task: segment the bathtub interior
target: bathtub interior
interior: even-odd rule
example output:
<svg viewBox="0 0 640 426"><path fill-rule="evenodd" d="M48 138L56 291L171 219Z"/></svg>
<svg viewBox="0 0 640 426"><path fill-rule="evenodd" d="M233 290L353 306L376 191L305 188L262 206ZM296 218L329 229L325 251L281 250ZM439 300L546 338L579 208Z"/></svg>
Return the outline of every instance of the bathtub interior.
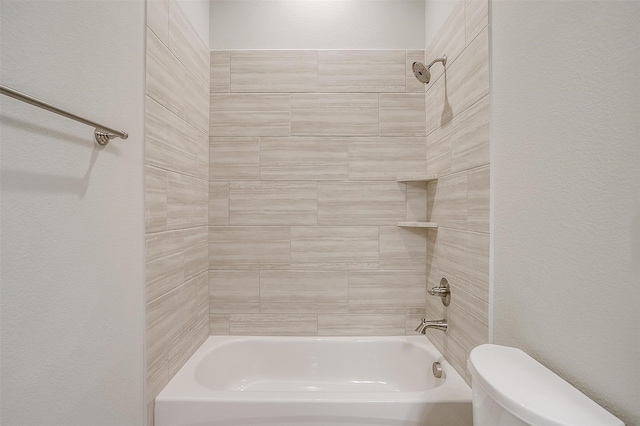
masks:
<svg viewBox="0 0 640 426"><path fill-rule="evenodd" d="M197 382L204 387L219 391L316 392L411 392L432 389L444 383L445 378L438 379L423 368L422 362L432 356L426 348L407 341L398 341L390 345L388 340L359 338L355 339L237 339L220 346L203 357L196 367L195 376ZM240 368L229 368L229 366L240 366Z"/></svg>

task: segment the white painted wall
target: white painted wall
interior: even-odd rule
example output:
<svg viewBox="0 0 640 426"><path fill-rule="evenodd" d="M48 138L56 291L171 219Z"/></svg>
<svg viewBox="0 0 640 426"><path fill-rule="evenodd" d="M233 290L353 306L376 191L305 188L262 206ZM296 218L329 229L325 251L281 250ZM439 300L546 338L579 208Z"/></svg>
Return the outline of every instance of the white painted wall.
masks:
<svg viewBox="0 0 640 426"><path fill-rule="evenodd" d="M491 15L492 37L492 130L493 294L493 341L522 348L625 421L627 425L640 425L640 196L640 3L636 1L566 1L493 1Z"/></svg>
<svg viewBox="0 0 640 426"><path fill-rule="evenodd" d="M235 49L424 49L424 0L220 0L211 0L211 13L210 49L214 50Z"/></svg>
<svg viewBox="0 0 640 426"><path fill-rule="evenodd" d="M210 33L210 0L176 0L187 17L202 40L207 46L209 45Z"/></svg>
<svg viewBox="0 0 640 426"><path fill-rule="evenodd" d="M0 55L2 84L130 133L128 141L117 139L104 149L95 147L92 128L0 95L1 223L0 232L1 284L1 420L2 425L39 426L119 426L144 424L143 387L144 308L143 171L145 6L143 1L47 1L1 0L1 48Z"/></svg>

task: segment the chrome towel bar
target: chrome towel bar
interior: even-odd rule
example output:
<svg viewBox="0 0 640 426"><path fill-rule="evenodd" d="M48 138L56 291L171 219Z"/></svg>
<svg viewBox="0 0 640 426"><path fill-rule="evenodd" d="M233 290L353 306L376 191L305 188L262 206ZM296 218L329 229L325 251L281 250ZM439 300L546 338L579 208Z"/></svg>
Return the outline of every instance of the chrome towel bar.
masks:
<svg viewBox="0 0 640 426"><path fill-rule="evenodd" d="M74 120L93 127L95 128L94 135L96 141L99 145L104 146L108 144L110 140L118 137L122 139L128 139L128 134L123 131L118 131L108 127L56 107L32 97L2 85L0 85L0 94L8 96L33 105L38 107Z"/></svg>

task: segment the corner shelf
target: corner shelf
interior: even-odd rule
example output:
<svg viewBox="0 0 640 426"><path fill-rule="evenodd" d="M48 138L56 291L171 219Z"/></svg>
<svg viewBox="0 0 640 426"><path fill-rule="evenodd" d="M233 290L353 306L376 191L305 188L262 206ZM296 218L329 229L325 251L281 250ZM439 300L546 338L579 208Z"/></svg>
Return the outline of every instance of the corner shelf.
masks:
<svg viewBox="0 0 640 426"><path fill-rule="evenodd" d="M437 223L431 222L406 221L408 222L397 222L396 226L401 227L405 227L424 228L436 228L438 227Z"/></svg>
<svg viewBox="0 0 640 426"><path fill-rule="evenodd" d="M415 176L399 177L395 180L398 182L429 182L434 181L438 179L438 175L423 175L421 176Z"/></svg>
<svg viewBox="0 0 640 426"><path fill-rule="evenodd" d="M414 176L410 176L398 177L395 181L406 183L417 182L426 183L438 180L438 175L416 175ZM422 221L404 221L402 222L396 222L398 227L418 228L433 229L438 229L438 224L434 222Z"/></svg>

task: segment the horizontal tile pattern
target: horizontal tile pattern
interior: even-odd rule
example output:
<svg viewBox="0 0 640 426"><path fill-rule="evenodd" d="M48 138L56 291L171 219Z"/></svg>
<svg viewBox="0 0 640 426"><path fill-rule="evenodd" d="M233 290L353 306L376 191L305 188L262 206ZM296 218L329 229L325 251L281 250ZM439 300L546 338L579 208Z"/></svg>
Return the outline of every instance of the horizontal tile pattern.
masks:
<svg viewBox="0 0 640 426"><path fill-rule="evenodd" d="M318 51L304 50L241 50L230 52L231 82L230 87L232 92L248 92L252 93L263 92L271 93L282 92L316 92L318 88Z"/></svg>
<svg viewBox="0 0 640 426"><path fill-rule="evenodd" d="M333 94L291 94L291 134L302 136L314 135L319 136L365 136L378 134L378 95L365 93Z"/></svg>
<svg viewBox="0 0 640 426"><path fill-rule="evenodd" d="M346 180L349 174L349 139L343 138L290 137L292 138L260 138L260 179L265 180Z"/></svg>
<svg viewBox="0 0 640 426"><path fill-rule="evenodd" d="M381 313L418 313L424 311L426 276L423 271L352 271L349 275L349 313L366 313L370 314Z"/></svg>
<svg viewBox="0 0 640 426"><path fill-rule="evenodd" d="M473 169L468 171L468 191L467 195L468 215L468 230L489 233L490 195L490 173L489 166L488 165Z"/></svg>
<svg viewBox="0 0 640 426"><path fill-rule="evenodd" d="M423 60L424 51L216 51L211 54L211 99L209 159L209 200L210 331L215 334L272 334L276 335L355 334L404 334L425 311L426 257L426 232L395 227L397 221L427 219L426 183L397 183L396 178L402 175L424 175L426 169L425 87L412 77L411 65L414 60ZM256 291L256 273L260 280Z"/></svg>
<svg viewBox="0 0 640 426"><path fill-rule="evenodd" d="M291 230L291 258L292 266L297 269L312 269L329 270L336 269L340 270L349 269L377 269L379 260L378 245L378 227L374 226L324 227L303 227L293 226Z"/></svg>
<svg viewBox="0 0 640 426"><path fill-rule="evenodd" d="M451 167L453 172L462 170L466 170L489 163L489 97L485 96L479 101L467 109L452 121L451 132Z"/></svg>
<svg viewBox="0 0 640 426"><path fill-rule="evenodd" d="M209 181L209 225L229 225L229 182L225 181Z"/></svg>
<svg viewBox="0 0 640 426"><path fill-rule="evenodd" d="M215 269L256 269L265 268L288 269L291 259L291 231L289 227L251 226L234 226L224 227L214 226L210 227L209 242L210 268Z"/></svg>
<svg viewBox="0 0 640 426"><path fill-rule="evenodd" d="M290 95L286 94L223 94L213 93L211 99L210 136L286 136L291 134L291 102Z"/></svg>
<svg viewBox="0 0 640 426"><path fill-rule="evenodd" d="M149 2L147 9L148 16L146 78L145 153L146 277L146 402L152 407L154 398L209 334L209 291L208 287L209 247L208 229L209 219L209 139L209 55L208 50L174 0L155 0Z"/></svg>
<svg viewBox="0 0 640 426"><path fill-rule="evenodd" d="M188 126L184 121L161 104L151 98L147 97L145 119L145 158L146 164L165 169L192 175L197 175L197 151L196 146L197 142L194 138L195 132L188 132Z"/></svg>
<svg viewBox="0 0 640 426"><path fill-rule="evenodd" d="M146 94L180 117L184 116L184 97L186 72L184 67L169 49L153 32L148 29L146 41Z"/></svg>
<svg viewBox="0 0 640 426"><path fill-rule="evenodd" d="M464 378L471 382L465 366L470 352L475 346L488 342L489 238L489 180L490 172L489 139L488 30L488 2L484 0L460 0L426 52L427 60L445 53L449 56L445 74L441 66L432 67L432 84L428 85L426 95L427 173L440 175L438 180L427 184L427 217L439 224L438 230L427 234L427 278L429 287L437 285L442 277L448 278L453 293L450 307L444 307L438 298L426 296L426 316L430 319L446 318L450 326L447 333L429 330L427 335Z"/></svg>
<svg viewBox="0 0 640 426"><path fill-rule="evenodd" d="M338 315L320 314L318 317L318 334L327 336L336 335L356 336L369 335L405 335L405 315L399 314L367 314L363 315L353 314Z"/></svg>
<svg viewBox="0 0 640 426"><path fill-rule="evenodd" d="M426 136L425 119L425 97L422 93L416 94L410 93L408 94L380 94L379 103L379 130L381 136Z"/></svg>
<svg viewBox="0 0 640 426"><path fill-rule="evenodd" d="M260 275L259 271L220 271L212 270L209 274L209 314L238 313L260 313Z"/></svg>
<svg viewBox="0 0 640 426"><path fill-rule="evenodd" d="M210 51L210 93L230 93L230 51Z"/></svg>
<svg viewBox="0 0 640 426"><path fill-rule="evenodd" d="M426 152L425 139L416 137L371 137L367 138L350 138L348 143L349 157L349 180L388 180L395 181L399 176L408 175L420 175L424 173Z"/></svg>
<svg viewBox="0 0 640 426"><path fill-rule="evenodd" d="M210 137L209 156L209 176L211 180L252 179L258 179L260 172L260 139L256 137L247 138L237 137L230 137L226 138Z"/></svg>
<svg viewBox="0 0 640 426"><path fill-rule="evenodd" d="M427 259L427 250L425 234L423 230L410 228L402 228L395 226L381 226L379 229L379 240L380 268L387 270L396 270L425 271Z"/></svg>
<svg viewBox="0 0 640 426"><path fill-rule="evenodd" d="M260 271L260 312L265 313L346 313L348 309L347 301L348 297L348 273L344 271Z"/></svg>
<svg viewBox="0 0 640 426"><path fill-rule="evenodd" d="M317 184L313 182L257 182L245 181L241 182L231 181L229 194L229 220L231 225L315 225L317 221Z"/></svg>
<svg viewBox="0 0 640 426"><path fill-rule="evenodd" d="M404 50L320 50L318 54L318 92L348 92L352 93L369 92L405 92L405 65L406 55Z"/></svg>
<svg viewBox="0 0 640 426"><path fill-rule="evenodd" d="M392 225L405 218L406 210L406 188L404 184L393 182L318 182L318 224L323 225Z"/></svg>
<svg viewBox="0 0 640 426"><path fill-rule="evenodd" d="M318 326L317 315L309 314L231 314L229 322L230 335L256 335L260 336L267 335L317 335Z"/></svg>

